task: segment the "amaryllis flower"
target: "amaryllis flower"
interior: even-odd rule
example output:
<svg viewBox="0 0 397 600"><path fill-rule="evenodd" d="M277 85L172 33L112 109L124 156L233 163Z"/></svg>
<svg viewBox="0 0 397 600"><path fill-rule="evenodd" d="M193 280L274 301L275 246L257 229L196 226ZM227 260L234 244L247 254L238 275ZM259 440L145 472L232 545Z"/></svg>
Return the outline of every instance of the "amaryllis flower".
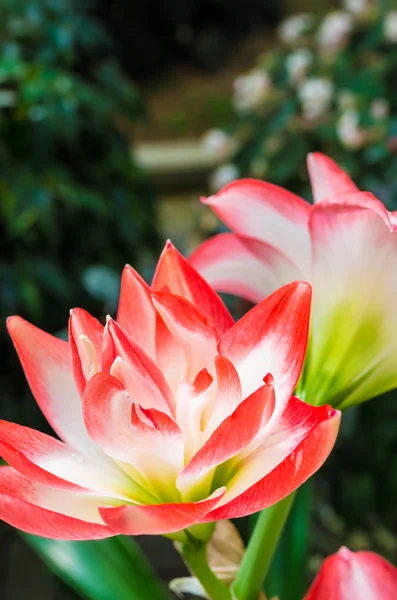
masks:
<svg viewBox="0 0 397 600"><path fill-rule="evenodd" d="M342 547L337 553L329 557L324 561L316 578L303 600L395 600L397 596L397 569L385 559L375 553L368 551L351 552L346 547Z"/></svg>
<svg viewBox="0 0 397 600"><path fill-rule="evenodd" d="M261 509L288 495L322 465L333 445L339 425L339 412L326 407L315 408L291 396L300 375L306 349L311 287L301 282L288 285L257 306L236 325L219 297L170 244L160 258L151 289L129 265L124 269L117 321L109 318L104 326L82 309L71 310L68 343L46 333L16 316L7 325L32 391L38 403L60 440L16 424L0 421L0 453L9 465L0 469L0 517L21 530L52 538L71 539L101 538L118 534L170 534L199 523L245 515Z"/></svg>
<svg viewBox="0 0 397 600"><path fill-rule="evenodd" d="M319 404L327 402L342 409L397 387L397 311L394 307L397 293L395 270L397 263L397 214L388 212L382 203L369 193L359 191L354 183L332 160L317 152L309 156L308 163L315 202L313 206L297 196L273 184L252 180L242 180L231 183L217 194L204 200L234 233L219 234L205 243L192 255L192 265L218 290L240 296L257 303L283 284L299 279L308 281L313 287L310 340L307 358L299 389L308 402Z"/></svg>

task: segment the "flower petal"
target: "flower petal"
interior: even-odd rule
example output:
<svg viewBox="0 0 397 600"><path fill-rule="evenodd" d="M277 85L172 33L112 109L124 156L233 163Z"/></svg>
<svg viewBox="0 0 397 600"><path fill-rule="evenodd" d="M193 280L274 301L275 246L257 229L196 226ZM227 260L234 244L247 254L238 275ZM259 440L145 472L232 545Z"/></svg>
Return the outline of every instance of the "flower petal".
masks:
<svg viewBox="0 0 397 600"><path fill-rule="evenodd" d="M282 407L292 394L300 376L306 352L310 312L311 290L310 286L303 282L295 282L281 288L248 312L222 338L220 344L221 353L231 361L237 369L242 387L243 398L247 396L263 385L263 377L269 372L274 378L277 405Z"/></svg>
<svg viewBox="0 0 397 600"><path fill-rule="evenodd" d="M25 476L45 485L73 490L94 491L98 493L123 498L128 494L129 480L119 469L111 464L104 454L103 460L96 460L72 448L66 444L52 437L35 430L5 421L0 421L0 454L8 463Z"/></svg>
<svg viewBox="0 0 397 600"><path fill-rule="evenodd" d="M390 563L382 557L370 551L351 552L346 547L342 547L338 552L325 559L317 575L304 600L353 600L357 599L374 600L395 600L397 593L397 569Z"/></svg>
<svg viewBox="0 0 397 600"><path fill-rule="evenodd" d="M231 415L242 401L242 394L240 380L236 369L232 363L225 357L219 355L215 357L216 379L215 381L216 389L213 393L214 400L211 405L211 415L206 415L206 431L213 432L225 419Z"/></svg>
<svg viewBox="0 0 397 600"><path fill-rule="evenodd" d="M397 314L388 308L394 303L397 291L397 282L390 271L397 258L397 235L391 232L381 217L374 211L354 206L320 203L313 208L310 223L314 253L313 276L313 302L312 306L310 354L307 361L304 383L309 401L314 403L327 402L331 403L363 401L371 397L375 387L380 393L397 386L397 372L392 362L397 350Z"/></svg>
<svg viewBox="0 0 397 600"><path fill-rule="evenodd" d="M177 343L183 348L185 356L185 369L184 378L193 383L197 375L205 367L212 376L214 372L214 359L217 354L218 335L211 322L189 301L181 297L165 292L154 292L153 301L157 309ZM169 356L169 360L173 361L173 356Z"/></svg>
<svg viewBox="0 0 397 600"><path fill-rule="evenodd" d="M83 309L76 308L71 310L69 322L69 340L72 366L75 379L80 395L83 394L87 380L97 372L101 370L103 337L103 332L104 328L100 322Z"/></svg>
<svg viewBox="0 0 397 600"><path fill-rule="evenodd" d="M220 292L229 293L246 299L254 303L259 302L268 295L283 285L300 278L300 272L298 268L274 247L261 241L250 238L240 237L231 233L222 233L211 238L200 245L190 258L190 262L211 285Z"/></svg>
<svg viewBox="0 0 397 600"><path fill-rule="evenodd" d="M199 307L201 312L211 321L217 330L219 336L221 335L233 325L234 321L226 307L221 299L202 277L176 249L169 241L168 241L158 262L152 285L152 291L162 291L165 287L170 293L181 296Z"/></svg>
<svg viewBox="0 0 397 600"><path fill-rule="evenodd" d="M82 414L81 400L74 379L69 352L69 344L37 328L20 317L14 316L7 319L7 327L19 357L27 379L33 394L41 410L52 427L59 436L75 448L95 454L99 451L88 435L85 429Z"/></svg>
<svg viewBox="0 0 397 600"><path fill-rule="evenodd" d="M192 481L215 466L227 461L249 445L253 439L258 433L263 425L263 417L267 406L272 403L274 392L272 385L264 385L237 406L234 412L223 421L207 441L190 460L178 478L178 482L184 487L188 481Z"/></svg>
<svg viewBox="0 0 397 600"><path fill-rule="evenodd" d="M9 467L0 467L0 519L21 530L32 534L54 539L69 540L77 540L100 539L112 536L119 533L104 525L98 511L98 505L106 503L107 499L103 497L79 494L64 490L57 490L35 483L24 477Z"/></svg>
<svg viewBox="0 0 397 600"><path fill-rule="evenodd" d="M169 416L156 410L142 410L118 380L110 375L101 373L93 377L88 384L83 398L84 416L88 432L101 446L108 455L127 464L126 469L131 477L128 496L138 502L149 502L158 501L157 491L167 495L172 493L171 487L175 487L176 476L183 467L183 438L178 427Z"/></svg>
<svg viewBox="0 0 397 600"><path fill-rule="evenodd" d="M136 445L131 424L131 409L133 401L119 380L112 376L104 373L97 373L88 383L83 399L83 407L85 423L90 436L97 442L109 456L127 462L132 461Z"/></svg>
<svg viewBox="0 0 397 600"><path fill-rule="evenodd" d="M291 493L301 485L322 466L332 449L338 432L340 420L340 413L325 406L318 408L310 407L309 410L322 411L317 413L319 417L316 424L308 430L298 445L290 445L290 453L274 468L261 479L250 486L253 477L257 478L259 473L253 469L249 470L244 481L244 468L241 472L241 478L235 488L233 483L227 485L227 491L218 508L214 509L205 517L205 521L233 518L247 515L256 512L276 503ZM273 450L270 446L267 450L271 458ZM298 402L302 405L306 404L294 398L294 403ZM301 410L306 411L305 407L301 406ZM269 468L269 462L264 468ZM256 470L258 465L254 465Z"/></svg>
<svg viewBox="0 0 397 600"><path fill-rule="evenodd" d="M138 399L141 406L148 409L154 408L171 414L173 407L173 398L168 385L162 373L158 367L132 339L121 328L114 320L109 319L106 326L104 336L104 370L119 378L126 388L130 390L134 398Z"/></svg>
<svg viewBox="0 0 397 600"><path fill-rule="evenodd" d="M347 192L357 192L358 188L347 174L331 159L325 155L319 152L309 153L307 159L307 163L313 194L314 202L320 202L328 198L333 198L339 194Z"/></svg>
<svg viewBox="0 0 397 600"><path fill-rule="evenodd" d="M176 394L180 383L183 378L186 370L185 359L185 354L182 346L177 341L161 317L157 312L156 343L156 349L157 363L167 382L174 398Z"/></svg>
<svg viewBox="0 0 397 600"><path fill-rule="evenodd" d="M150 288L138 273L128 265L124 269L122 275L120 297L117 316L117 322L130 336L135 343L144 350L147 355L154 361L156 357L155 346L156 312L152 303Z"/></svg>
<svg viewBox="0 0 397 600"><path fill-rule="evenodd" d="M257 239L278 249L290 260L301 269L301 274L307 273L310 266L310 239L307 225L311 206L299 197L276 185L252 179L243 179L231 183L215 195L201 201L210 206L220 218L232 231L241 236Z"/></svg>
<svg viewBox="0 0 397 600"><path fill-rule="evenodd" d="M390 231L396 231L396 225L393 219L393 213L388 212L387 210L382 202L375 197L372 193L359 191L353 193L349 192L340 194L336 197L333 197L323 200L320 208L327 206L340 207L343 209L344 206L368 209L379 215L383 219ZM317 211L318 207L313 210Z"/></svg>
<svg viewBox="0 0 397 600"><path fill-rule="evenodd" d="M191 526L200 521L212 510L220 500L225 490L224 488L220 488L204 500L198 502L186 503L179 503L139 506L123 506L115 508L101 508L100 513L105 522L114 529L118 530L127 535L141 535L146 534L150 535L169 534Z"/></svg>

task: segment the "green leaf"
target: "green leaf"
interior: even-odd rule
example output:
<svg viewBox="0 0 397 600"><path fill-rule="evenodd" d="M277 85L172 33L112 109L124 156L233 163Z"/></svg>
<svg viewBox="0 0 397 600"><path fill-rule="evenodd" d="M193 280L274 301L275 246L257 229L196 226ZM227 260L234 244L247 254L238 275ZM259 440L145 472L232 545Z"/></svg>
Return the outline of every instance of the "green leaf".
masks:
<svg viewBox="0 0 397 600"><path fill-rule="evenodd" d="M57 575L83 598L89 600L156 600L170 600L170 594L155 575L136 542L131 538L120 536L97 541L74 542L51 540L23 533L22 536L52 570Z"/></svg>

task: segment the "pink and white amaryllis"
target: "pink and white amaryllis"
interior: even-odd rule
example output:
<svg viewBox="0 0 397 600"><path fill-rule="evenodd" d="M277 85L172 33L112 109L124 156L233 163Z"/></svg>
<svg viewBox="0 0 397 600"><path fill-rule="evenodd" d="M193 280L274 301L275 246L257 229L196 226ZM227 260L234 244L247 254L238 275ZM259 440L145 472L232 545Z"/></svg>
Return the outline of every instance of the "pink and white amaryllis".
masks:
<svg viewBox="0 0 397 600"><path fill-rule="evenodd" d="M323 563L315 580L303 600L395 600L397 596L397 569L390 563L382 557L370 551L351 552L346 547L342 547L337 553L327 558Z"/></svg>
<svg viewBox="0 0 397 600"><path fill-rule="evenodd" d="M105 326L80 308L71 311L68 343L46 333L18 317L9 318L8 327L32 391L40 407L61 440L9 422L0 421L0 453L10 466L0 468L0 517L21 530L52 538L69 539L101 538L118 534L171 534L196 524L249 514L274 503L292 492L320 467L333 447L341 415L328 407L315 408L291 396L299 378L306 350L310 304L310 286L299 282L283 287L235 324L220 298L169 243L160 258L151 289L129 265L124 269L117 321L109 318Z"/></svg>
<svg viewBox="0 0 397 600"><path fill-rule="evenodd" d="M397 278L394 273L397 263L397 215L387 211L382 203L370 193L360 191L347 175L332 160L321 154L309 154L308 163L315 204L311 205L299 197L273 184L254 180L239 180L230 184L217 194L204 200L233 232L220 234L204 243L192 256L191 263L217 290L241 296L253 302L259 302L280 286L298 279L307 281L313 286L313 296L309 348L302 378L298 388L308 402L319 404L327 402L342 409L397 387L397 312L394 308L397 291Z"/></svg>

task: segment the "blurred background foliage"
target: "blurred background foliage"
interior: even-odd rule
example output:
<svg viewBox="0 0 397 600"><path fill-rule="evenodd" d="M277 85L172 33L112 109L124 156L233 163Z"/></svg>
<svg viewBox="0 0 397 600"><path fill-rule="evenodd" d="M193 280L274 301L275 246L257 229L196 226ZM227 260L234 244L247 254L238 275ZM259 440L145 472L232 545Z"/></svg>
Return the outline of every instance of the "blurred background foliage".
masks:
<svg viewBox="0 0 397 600"><path fill-rule="evenodd" d="M146 80L163 73L178 62L191 65L212 72L225 67L225 61L229 59L238 40L267 23L272 24L276 23L284 12L285 0L246 0L242 2L238 0L147 0L143 2L130 2L126 0L98 0L96 4L98 13L103 19L119 44L121 58L126 69L133 76Z"/></svg>
<svg viewBox="0 0 397 600"><path fill-rule="evenodd" d="M397 99L395 93L395 82L397 74L397 4L392 0L345 0L339 4L341 9L323 15L300 13L287 18L278 29L278 39L273 48L259 56L252 68L235 79L232 92L235 116L224 129L208 132L204 140L208 148L222 154L225 165L214 174L212 181L213 188L217 188L228 179L238 176L248 176L269 179L307 197L311 195L307 183L305 160L307 153L315 150L325 152L346 168L360 187L373 191L391 208L397 208Z"/></svg>
<svg viewBox="0 0 397 600"><path fill-rule="evenodd" d="M0 11L1 52L0 57L0 301L2 362L0 376L3 417L31 423L31 402L24 403L20 394L25 387L5 332L4 322L7 315L18 313L49 331L56 331L65 326L69 308L75 305L85 306L96 314L114 311L118 293L120 270L127 261L145 267L150 250L157 247L153 192L147 178L135 165L131 157L130 141L118 130L123 119L134 120L144 117L143 105L136 88L123 73L116 56L115 45L99 21L91 15L89 3L66 0L2 0Z"/></svg>
<svg viewBox="0 0 397 600"><path fill-rule="evenodd" d="M164 237L170 236L185 253L220 227L213 215L197 199L242 175L270 180L310 199L305 160L308 151L319 150L329 154L348 170L360 187L374 191L391 209L397 209L397 99L393 90L397 71L397 3L391 0L181 0L133 2L126 0L0 0L0 352L1 417L44 430L47 426L30 396L4 327L6 316L17 312L45 330L63 334L70 306L80 305L99 317L116 310L120 271L127 261L149 278ZM309 555L309 576L317 570L320 558L346 543L353 549L370 547L397 562L395 497L397 493L397 395L393 393L346 413L337 446L312 488L302 490L269 580L270 591L280 591L286 554L293 554L297 566L281 599L299 600L307 580L306 559ZM96 585L96 550L85 558L92 568L84 592L62 572L84 548L80 545L57 554L50 545L31 539L30 544L80 593L96 600L106 598L105 587ZM151 163L149 177L138 164L143 145L151 143L158 161L169 162L177 145L193 138L197 148L189 159L189 148L179 146L172 172L160 181ZM166 539L144 546L164 578L179 575L181 566ZM26 596L13 555L32 562L19 548L7 555L14 578L5 600ZM138 549L129 544L123 560L143 565ZM100 555L104 565L119 543L100 544ZM71 598L73 593L56 590L50 598ZM233 310L241 314L247 306L232 300ZM309 536L303 526L311 517L315 525ZM176 140L176 146L158 145L158 140ZM281 15L298 12L276 27ZM251 523L238 521L245 536ZM123 589L121 572L114 578ZM62 564L51 564L59 556Z"/></svg>

